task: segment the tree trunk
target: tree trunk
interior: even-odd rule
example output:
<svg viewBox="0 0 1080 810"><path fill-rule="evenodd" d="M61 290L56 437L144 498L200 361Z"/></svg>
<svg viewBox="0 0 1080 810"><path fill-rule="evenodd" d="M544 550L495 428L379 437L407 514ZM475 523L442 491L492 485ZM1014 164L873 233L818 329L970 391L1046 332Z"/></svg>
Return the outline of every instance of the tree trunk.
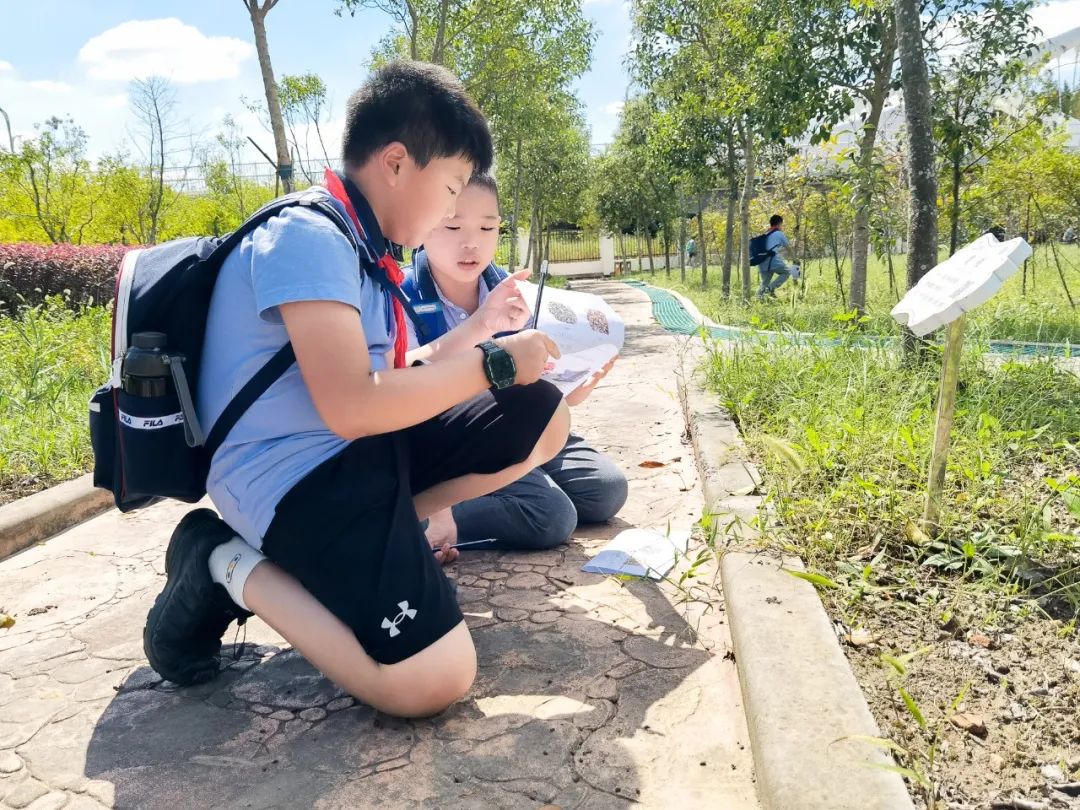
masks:
<svg viewBox="0 0 1080 810"><path fill-rule="evenodd" d="M277 161L277 172L286 194L293 191L292 160L289 153L278 90L271 63L265 26L265 16L279 0L264 0L263 7L259 6L258 0L245 0L252 24L259 63L267 101L267 106L274 138Z"/></svg>
<svg viewBox="0 0 1080 810"><path fill-rule="evenodd" d="M685 284L686 280L686 222L683 210L680 210L679 256L680 278L681 282ZM685 209L685 204L680 202L680 209Z"/></svg>
<svg viewBox="0 0 1080 810"><path fill-rule="evenodd" d="M510 274L515 273L518 244L518 234L521 204L521 197L522 165L521 160L522 142L519 136L516 146L514 200L510 232L511 238L510 242L509 269Z"/></svg>
<svg viewBox="0 0 1080 810"><path fill-rule="evenodd" d="M697 252L700 258L701 268L701 283L703 291L707 289L707 274L708 270L707 249L703 219L704 208L704 201L703 196L699 195L698 200L698 232L699 236Z"/></svg>
<svg viewBox="0 0 1080 810"><path fill-rule="evenodd" d="M1025 230L1023 234L1023 238L1030 243L1031 211L1031 195L1029 194L1026 211ZM1023 265L1022 288L1022 297L1026 297L1027 290L1029 258L1025 260Z"/></svg>
<svg viewBox="0 0 1080 810"><path fill-rule="evenodd" d="M10 152L13 156L16 151L16 147L9 117L6 111L2 108L0 108L0 115L2 115L5 121Z"/></svg>
<svg viewBox="0 0 1080 810"><path fill-rule="evenodd" d="M911 213L908 231L907 281L909 290L937 263L937 181L931 111L931 97L929 77L923 47L919 0L895 0L894 7L898 48L900 57L908 143L908 161L911 198ZM905 330L904 348L909 355L915 352L917 343L914 334Z"/></svg>
<svg viewBox="0 0 1080 810"><path fill-rule="evenodd" d="M890 288L890 293L898 303L900 296L895 277L892 248L893 249L891 231L886 222L885 231L885 242L886 256Z"/></svg>
<svg viewBox="0 0 1080 810"><path fill-rule="evenodd" d="M650 275L655 275L655 266L653 252L651 231L647 223L645 230L646 242L648 254Z"/></svg>
<svg viewBox="0 0 1080 810"><path fill-rule="evenodd" d="M531 211L530 216L529 237L527 245L527 251L522 264L523 268L528 268L531 263L533 254L536 235L536 210L534 205Z"/></svg>
<svg viewBox="0 0 1080 810"><path fill-rule="evenodd" d="M851 290L851 302L860 317L865 314L867 265L870 239L870 216L874 184L874 151L879 123L892 77L895 48L895 28L890 20L886 20L886 27L883 37L880 58L875 71L873 87L870 94L870 107L860 144L858 163L859 171L855 196L855 211L852 253Z"/></svg>
<svg viewBox="0 0 1080 810"><path fill-rule="evenodd" d="M449 10L449 0L441 0L439 7L439 13L436 37L430 61L436 64L443 65L444 61L445 39L446 27Z"/></svg>
<svg viewBox="0 0 1080 810"><path fill-rule="evenodd" d="M750 302L751 278L751 266L749 262L750 218L750 205L752 200L755 169L754 141L752 128L748 120L743 126L743 132L745 164L745 173L741 205L741 250L742 296L745 302Z"/></svg>
<svg viewBox="0 0 1080 810"><path fill-rule="evenodd" d="M157 175L154 181L155 186L151 201L150 244L156 244L162 207L164 198L164 175L166 163L166 159L163 126L159 104L156 98L154 106L157 134L157 141L158 161L154 169Z"/></svg>
<svg viewBox="0 0 1080 810"><path fill-rule="evenodd" d="M533 257L533 272L538 278L542 262L546 257L544 247L544 211L542 207L536 211L536 220L537 226L535 247Z"/></svg>
<svg viewBox="0 0 1080 810"><path fill-rule="evenodd" d="M671 273L670 250L669 224L665 222L663 226L663 240L665 264L665 269L666 277L670 279Z"/></svg>
<svg viewBox="0 0 1080 810"><path fill-rule="evenodd" d="M960 198L962 179L962 155L958 151L952 156L951 175L951 196L950 219L950 241L949 256L953 255L958 248L959 232Z"/></svg>
<svg viewBox="0 0 1080 810"><path fill-rule="evenodd" d="M731 276L734 253L734 232L736 212L738 200L737 169L733 127L729 125L727 133L727 164L726 173L728 189L728 195L725 226L725 240L722 270L722 295L725 299L730 297Z"/></svg>
<svg viewBox="0 0 1080 810"><path fill-rule="evenodd" d="M827 192L822 191L822 197L827 224L829 229L829 235L830 249L834 260L835 276L838 291L844 311L848 310L847 300L844 288L843 281L842 267L840 257L838 240L835 227L829 206Z"/></svg>

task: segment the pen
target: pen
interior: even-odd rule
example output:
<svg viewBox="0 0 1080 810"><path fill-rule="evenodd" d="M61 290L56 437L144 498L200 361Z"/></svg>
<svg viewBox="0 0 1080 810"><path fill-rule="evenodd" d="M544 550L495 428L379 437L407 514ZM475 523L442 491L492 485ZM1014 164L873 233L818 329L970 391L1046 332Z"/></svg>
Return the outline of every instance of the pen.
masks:
<svg viewBox="0 0 1080 810"><path fill-rule="evenodd" d="M540 269L540 276L538 284L538 289L536 301L534 306L533 315L532 328L537 328L539 314L542 297L544 291L546 279L548 274L548 261L544 260L541 264Z"/></svg>
<svg viewBox="0 0 1080 810"><path fill-rule="evenodd" d="M451 549L474 545L494 542L494 537L489 539L470 541L454 544L448 547ZM437 553L444 549L440 547L438 548L433 548L433 552Z"/></svg>

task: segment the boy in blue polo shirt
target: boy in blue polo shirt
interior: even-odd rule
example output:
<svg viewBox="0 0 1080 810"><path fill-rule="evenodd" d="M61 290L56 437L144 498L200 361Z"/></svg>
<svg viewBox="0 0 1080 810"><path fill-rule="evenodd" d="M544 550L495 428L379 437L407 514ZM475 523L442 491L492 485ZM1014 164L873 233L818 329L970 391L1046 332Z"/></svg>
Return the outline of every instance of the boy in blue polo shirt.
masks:
<svg viewBox="0 0 1080 810"><path fill-rule="evenodd" d="M211 426L241 386L286 343L292 342L297 362L242 417L213 458L206 489L225 520L205 508L186 515L171 538L166 557L167 584L148 615L143 645L151 665L167 679L186 685L210 680L218 673L221 638L231 621L254 613L271 625L325 674L362 701L389 713L413 717L439 711L466 693L476 673L475 649L448 582L421 528L421 519L506 485L553 457L565 444L570 417L556 388L538 380L557 346L535 329L470 346L468 332L407 354L399 270L387 252L387 241L416 246L453 208L473 173L490 167L493 149L486 121L459 83L441 67L409 62L390 64L376 72L349 100L343 142L344 174L327 173L325 191L352 228L351 240L323 215L302 205L293 206L252 233L223 263L209 313L197 404L199 420ZM492 316L501 323L515 322L523 305L509 284Z"/></svg>
<svg viewBox="0 0 1080 810"><path fill-rule="evenodd" d="M433 544L493 540L470 548L536 550L566 544L577 524L609 521L623 507L629 491L626 478L610 459L588 445L581 437L571 434L566 445L553 459L506 487L483 497L465 501L431 517L427 535ZM409 323L410 346L430 345L454 329L473 330L472 342L492 337L487 309L500 297L496 291L507 275L494 265L500 225L498 190L492 176L476 174L459 198L455 214L436 227L424 240L424 249L414 254L412 267L406 268L403 287L422 319L419 329ZM583 402L603 374L568 396L570 404ZM514 279L526 278L528 272L520 272Z"/></svg>
<svg viewBox="0 0 1080 810"><path fill-rule="evenodd" d="M786 251L791 246L784 230L783 217L778 214L771 216L769 229L766 233L765 249L772 253L758 266L761 283L757 295L759 301L767 295L775 297L775 291L790 278L799 279L800 269L798 265L788 265L785 261Z"/></svg>

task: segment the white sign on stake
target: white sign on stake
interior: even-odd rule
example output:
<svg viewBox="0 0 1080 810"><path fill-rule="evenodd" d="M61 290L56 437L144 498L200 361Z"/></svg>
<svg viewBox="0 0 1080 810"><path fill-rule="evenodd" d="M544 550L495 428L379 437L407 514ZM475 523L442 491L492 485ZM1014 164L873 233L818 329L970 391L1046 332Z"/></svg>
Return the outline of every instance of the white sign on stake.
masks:
<svg viewBox="0 0 1080 810"><path fill-rule="evenodd" d="M991 233L980 237L928 272L903 298L890 312L896 321L905 325L915 334L921 337L953 321L991 298L1032 253L1031 248L1022 237L1000 243Z"/></svg>
<svg viewBox="0 0 1080 810"><path fill-rule="evenodd" d="M1021 237L1001 243L991 233L980 237L928 272L891 311L892 316L921 338L940 327L948 325L943 358L934 439L927 485L927 497L923 517L924 529L937 533L938 529L956 397L964 327L964 314L990 299L1033 252L1031 248Z"/></svg>

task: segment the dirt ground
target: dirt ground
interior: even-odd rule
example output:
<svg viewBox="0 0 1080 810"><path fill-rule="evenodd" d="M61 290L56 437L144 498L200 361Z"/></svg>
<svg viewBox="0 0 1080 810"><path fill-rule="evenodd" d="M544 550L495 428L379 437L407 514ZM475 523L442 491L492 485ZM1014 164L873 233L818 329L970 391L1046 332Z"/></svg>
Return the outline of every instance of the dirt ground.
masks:
<svg viewBox="0 0 1080 810"><path fill-rule="evenodd" d="M908 782L918 806L944 808L1015 808L1021 810L1080 808L1080 635L1061 621L1043 617L1018 618L1001 627L977 627L955 620L943 627L922 613L888 604L881 610L863 611L864 625L852 634L838 628L851 663L883 734L907 749L906 765L927 778L930 789ZM882 653L898 656L916 651L902 676L882 657ZM926 729L921 729L899 690L905 689L925 719ZM928 760L935 737L937 750L933 767Z"/></svg>

